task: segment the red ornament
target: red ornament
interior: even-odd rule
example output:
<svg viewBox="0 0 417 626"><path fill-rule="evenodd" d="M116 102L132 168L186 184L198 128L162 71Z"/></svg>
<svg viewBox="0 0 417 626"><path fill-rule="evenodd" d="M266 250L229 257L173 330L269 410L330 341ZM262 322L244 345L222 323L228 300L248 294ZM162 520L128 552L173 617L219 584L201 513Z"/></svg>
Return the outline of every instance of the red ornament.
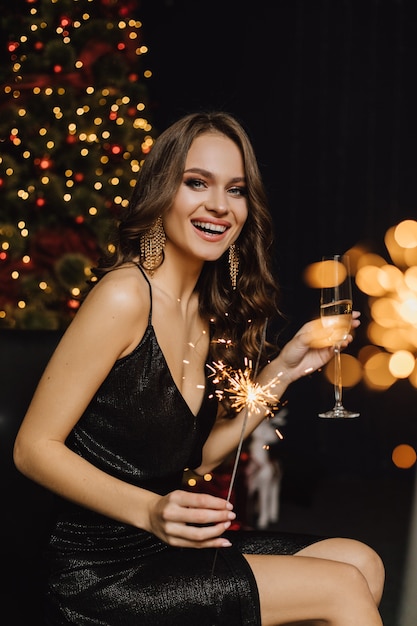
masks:
<svg viewBox="0 0 417 626"><path fill-rule="evenodd" d="M117 155L121 154L122 150L123 150L122 146L115 144L111 146L110 151L113 155Z"/></svg>
<svg viewBox="0 0 417 626"><path fill-rule="evenodd" d="M82 182L84 179L84 174L81 172L77 172L74 176L75 181L78 182Z"/></svg>
<svg viewBox="0 0 417 626"><path fill-rule="evenodd" d="M71 135L71 134L67 136L66 141L69 144L73 144L77 142L77 136L75 135Z"/></svg>
<svg viewBox="0 0 417 626"><path fill-rule="evenodd" d="M54 65L53 69L55 73L61 73L63 68L62 67L61 65L57 64L55 65Z"/></svg>
<svg viewBox="0 0 417 626"><path fill-rule="evenodd" d="M120 16L125 17L131 16L134 12L137 7L138 3L137 0L124 0L123 4L124 5L120 7L119 12L118 12Z"/></svg>
<svg viewBox="0 0 417 626"><path fill-rule="evenodd" d="M80 304L80 302L74 299L71 299L67 301L67 305L69 309L75 310L79 308Z"/></svg>
<svg viewBox="0 0 417 626"><path fill-rule="evenodd" d="M41 207L43 207L46 203L45 199L42 197L38 197L35 202L36 206Z"/></svg>
<svg viewBox="0 0 417 626"><path fill-rule="evenodd" d="M39 160L39 167L43 170L44 170L48 169L51 165L51 160L48 158L47 157L43 157L43 158Z"/></svg>
<svg viewBox="0 0 417 626"><path fill-rule="evenodd" d="M71 25L72 22L70 18L66 16L62 16L60 20L60 24L62 28L65 28Z"/></svg>
<svg viewBox="0 0 417 626"><path fill-rule="evenodd" d="M17 42L9 42L8 47L8 51L11 53L15 52L19 46L19 43Z"/></svg>
<svg viewBox="0 0 417 626"><path fill-rule="evenodd" d="M39 41L38 41L34 43L34 48L39 51L43 49L44 47L44 46L43 42Z"/></svg>
<svg viewBox="0 0 417 626"><path fill-rule="evenodd" d="M83 216L81 215L80 215L75 218L75 222L78 224L83 224L85 220Z"/></svg>

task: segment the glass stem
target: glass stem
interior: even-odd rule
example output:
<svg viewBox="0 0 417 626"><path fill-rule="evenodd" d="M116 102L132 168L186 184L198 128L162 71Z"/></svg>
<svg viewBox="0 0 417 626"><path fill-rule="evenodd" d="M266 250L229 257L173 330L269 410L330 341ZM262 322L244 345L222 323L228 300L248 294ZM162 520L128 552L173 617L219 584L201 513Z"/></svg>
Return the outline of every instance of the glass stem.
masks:
<svg viewBox="0 0 417 626"><path fill-rule="evenodd" d="M335 404L335 408L342 408L342 381L341 360L340 347L336 346L334 349L335 356L334 359L334 384Z"/></svg>

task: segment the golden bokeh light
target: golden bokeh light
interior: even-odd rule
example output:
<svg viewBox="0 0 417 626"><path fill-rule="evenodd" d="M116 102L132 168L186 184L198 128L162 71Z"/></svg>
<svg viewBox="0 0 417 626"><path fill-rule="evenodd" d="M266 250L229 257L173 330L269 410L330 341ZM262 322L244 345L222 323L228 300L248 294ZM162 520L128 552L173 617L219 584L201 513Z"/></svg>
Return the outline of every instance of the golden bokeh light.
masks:
<svg viewBox="0 0 417 626"><path fill-rule="evenodd" d="M405 259L405 255L406 249L400 246L397 241L395 237L395 233L396 227L392 227L386 231L384 240L386 247L393 262L400 268L406 266Z"/></svg>
<svg viewBox="0 0 417 626"><path fill-rule="evenodd" d="M304 279L307 285L313 288L330 288L342 283L346 277L346 267L341 263L335 262L331 260L324 260L326 261L317 262L309 265L304 272Z"/></svg>
<svg viewBox="0 0 417 626"><path fill-rule="evenodd" d="M362 254L362 255L358 257L357 261L356 272L363 267L368 266L382 267L386 264L386 260L381 256L377 254L367 251Z"/></svg>
<svg viewBox="0 0 417 626"><path fill-rule="evenodd" d="M405 299L399 304L398 311L401 318L406 322L414 326L417 322L417 298L411 295Z"/></svg>
<svg viewBox="0 0 417 626"><path fill-rule="evenodd" d="M393 298L385 297L381 297L375 299L370 302L371 315L378 325L384 328L398 328L398 315L396 302Z"/></svg>
<svg viewBox="0 0 417 626"><path fill-rule="evenodd" d="M390 355L382 350L373 354L364 364L363 368L364 380L369 388L376 390L385 390L392 386L397 380L395 376L390 371L389 367Z"/></svg>
<svg viewBox="0 0 417 626"><path fill-rule="evenodd" d="M389 363L389 369L392 374L397 378L408 378L413 371L415 366L415 359L412 353L406 350L399 350L390 356Z"/></svg>
<svg viewBox="0 0 417 626"><path fill-rule="evenodd" d="M409 267L416 266L417 264L417 247L415 248L404 249L404 261L405 265Z"/></svg>
<svg viewBox="0 0 417 626"><path fill-rule="evenodd" d="M321 287L320 278L320 263L313 263L308 266L304 271L303 277L305 282L309 287L318 289Z"/></svg>
<svg viewBox="0 0 417 626"><path fill-rule="evenodd" d="M417 388L417 360L415 366L413 370L410 374L408 378L409 381L411 385L415 388Z"/></svg>
<svg viewBox="0 0 417 626"><path fill-rule="evenodd" d="M367 254L368 250L362 245L357 245L347 250L346 254L349 258L350 271L352 275L355 275L360 264L361 260Z"/></svg>
<svg viewBox="0 0 417 626"><path fill-rule="evenodd" d="M392 291L400 291L404 286L404 276L400 269L393 265L385 264L379 268L377 278L379 283L387 292Z"/></svg>
<svg viewBox="0 0 417 626"><path fill-rule="evenodd" d="M409 219L401 222L395 227L394 232L394 236L395 240L401 248L417 248L417 221Z"/></svg>
<svg viewBox="0 0 417 626"><path fill-rule="evenodd" d="M416 462L417 456L415 449L411 445L405 444L400 444L395 447L392 453L392 460L395 466L401 469L408 469L412 467Z"/></svg>
<svg viewBox="0 0 417 626"><path fill-rule="evenodd" d="M358 358L362 365L364 365L370 358L376 354L379 354L381 350L376 346L372 344L368 344L359 349Z"/></svg>
<svg viewBox="0 0 417 626"><path fill-rule="evenodd" d="M402 327L394 324L390 329L375 322L370 322L367 329L368 340L378 346L383 346L388 352L392 353L402 349L413 351L415 350L417 338L417 329Z"/></svg>
<svg viewBox="0 0 417 626"><path fill-rule="evenodd" d="M407 287L417 293L417 264L409 267L404 273L404 281Z"/></svg>
<svg viewBox="0 0 417 626"><path fill-rule="evenodd" d="M372 265L364 265L359 268L356 274L356 283L359 289L363 292L369 296L383 296L386 292L385 288L381 284L379 281L379 267Z"/></svg>
<svg viewBox="0 0 417 626"><path fill-rule="evenodd" d="M341 356L341 366L343 387L352 387L359 383L362 377L362 366L359 360L353 356L342 353ZM335 384L335 375L334 358L326 366L324 370L325 376L330 383Z"/></svg>
<svg viewBox="0 0 417 626"><path fill-rule="evenodd" d="M371 319L366 329L368 339L377 349L376 353L367 348L367 352L362 351L359 359L363 366L364 382L374 390L387 390L396 380L408 378L412 386L417 387L416 357L417 353L417 220L405 220L388 229L384 239L390 258L390 263L380 255L365 251L360 255L361 247L354 248L356 261L355 282L358 289L367 295Z"/></svg>

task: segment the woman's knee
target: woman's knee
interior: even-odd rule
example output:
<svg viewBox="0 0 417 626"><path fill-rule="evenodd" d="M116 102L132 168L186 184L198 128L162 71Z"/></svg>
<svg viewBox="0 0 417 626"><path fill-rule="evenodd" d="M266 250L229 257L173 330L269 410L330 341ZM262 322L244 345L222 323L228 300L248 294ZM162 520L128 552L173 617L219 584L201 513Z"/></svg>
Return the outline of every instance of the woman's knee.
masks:
<svg viewBox="0 0 417 626"><path fill-rule="evenodd" d="M366 544L360 543L357 553L356 560L354 563L363 574L367 581L372 594L377 605L380 603L383 591L385 580L385 568L382 560L379 554L372 548Z"/></svg>
<svg viewBox="0 0 417 626"><path fill-rule="evenodd" d="M336 558L304 558L297 556L278 556L246 555L254 573L258 586L260 598L262 621L266 626L291 623L313 623L307 620L317 619L314 624L324 623L341 626L365 624L380 626L381 622L365 576L356 565ZM305 557L313 557L305 553Z"/></svg>
<svg viewBox="0 0 417 626"><path fill-rule="evenodd" d="M370 585L370 581L362 570L355 563L339 563L338 575L337 579L331 583L328 580L328 589L332 591L328 596L330 605L329 610L330 617L333 617L335 625L339 623L338 618L341 615L349 615L353 623L362 623L358 620L369 619L366 623L373 624L381 623L374 594Z"/></svg>
<svg viewBox="0 0 417 626"><path fill-rule="evenodd" d="M343 538L333 538L320 541L307 547L299 552L298 554L302 556L310 556L332 560L354 565L365 578L376 603L378 605L381 599L385 580L385 570L383 562L378 553L372 548L366 544L358 540Z"/></svg>

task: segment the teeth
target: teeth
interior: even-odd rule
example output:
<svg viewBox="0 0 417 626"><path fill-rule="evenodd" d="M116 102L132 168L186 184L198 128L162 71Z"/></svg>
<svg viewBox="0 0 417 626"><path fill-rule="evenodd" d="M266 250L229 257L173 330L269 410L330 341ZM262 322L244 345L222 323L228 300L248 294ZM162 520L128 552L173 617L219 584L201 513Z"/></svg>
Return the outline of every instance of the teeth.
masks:
<svg viewBox="0 0 417 626"><path fill-rule="evenodd" d="M193 224L196 227L207 232L222 233L226 231L226 226L203 222L198 221L194 221Z"/></svg>

